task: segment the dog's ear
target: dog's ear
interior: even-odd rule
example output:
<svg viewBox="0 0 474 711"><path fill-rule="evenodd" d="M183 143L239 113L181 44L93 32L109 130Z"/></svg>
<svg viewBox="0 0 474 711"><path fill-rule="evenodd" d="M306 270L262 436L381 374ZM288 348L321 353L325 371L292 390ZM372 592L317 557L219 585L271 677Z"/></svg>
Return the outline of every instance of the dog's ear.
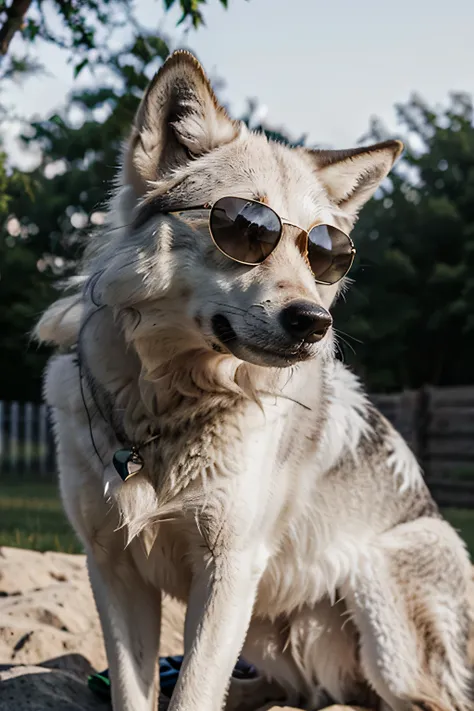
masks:
<svg viewBox="0 0 474 711"><path fill-rule="evenodd" d="M392 140L369 146L345 150L319 150L305 151L310 155L319 177L332 201L349 215L355 216L364 204L375 192L380 183L387 175L403 150L403 144L397 140Z"/></svg>
<svg viewBox="0 0 474 711"><path fill-rule="evenodd" d="M187 51L176 51L170 56L151 81L138 109L125 157L125 182L133 185L138 196L146 191L148 182L162 178L175 169L184 165L195 156L201 155L236 138L240 131L241 123L230 119L225 110L218 102L204 71L195 57Z"/></svg>

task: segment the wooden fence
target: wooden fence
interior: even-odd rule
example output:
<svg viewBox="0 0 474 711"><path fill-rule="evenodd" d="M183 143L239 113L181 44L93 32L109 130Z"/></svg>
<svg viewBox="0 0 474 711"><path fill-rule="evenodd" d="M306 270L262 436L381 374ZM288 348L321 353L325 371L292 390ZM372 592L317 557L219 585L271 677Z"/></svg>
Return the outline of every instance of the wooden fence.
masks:
<svg viewBox="0 0 474 711"><path fill-rule="evenodd" d="M474 508L474 387L440 388L425 387L420 390L388 395L374 395L371 399L407 440L423 468L426 480L434 497L440 505L467 508Z"/></svg>
<svg viewBox="0 0 474 711"><path fill-rule="evenodd" d="M474 387L457 387L453 388L424 388L420 390L387 395L375 395L370 398L406 439L423 467L428 485L440 505L447 506L474 508ZM13 474L17 479L31 474L49 481L54 477L55 463L53 439L46 406L29 403L4 403L0 402L0 472Z"/></svg>
<svg viewBox="0 0 474 711"><path fill-rule="evenodd" d="M51 480L55 471L55 454L51 426L47 406L38 404L13 402L7 403L0 401L0 474L12 474L21 478L32 474L45 480Z"/></svg>

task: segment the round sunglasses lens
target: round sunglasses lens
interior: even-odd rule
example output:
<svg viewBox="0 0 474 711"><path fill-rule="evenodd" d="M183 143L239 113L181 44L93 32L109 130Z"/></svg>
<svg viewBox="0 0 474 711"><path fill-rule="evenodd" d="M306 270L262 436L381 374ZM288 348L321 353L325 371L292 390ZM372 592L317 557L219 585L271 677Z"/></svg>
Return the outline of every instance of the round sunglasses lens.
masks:
<svg viewBox="0 0 474 711"><path fill-rule="evenodd" d="M347 235L335 227L328 225L318 225L311 229L308 236L308 257L312 271L317 281L329 284L333 284L342 279L351 267L353 259L353 244Z"/></svg>
<svg viewBox="0 0 474 711"><path fill-rule="evenodd" d="M264 261L274 249L278 243L281 233L281 223L277 214L268 206L241 198L231 197L224 197L217 201L213 206L210 217L210 226L213 238L220 250L232 259L246 264L255 265Z"/></svg>

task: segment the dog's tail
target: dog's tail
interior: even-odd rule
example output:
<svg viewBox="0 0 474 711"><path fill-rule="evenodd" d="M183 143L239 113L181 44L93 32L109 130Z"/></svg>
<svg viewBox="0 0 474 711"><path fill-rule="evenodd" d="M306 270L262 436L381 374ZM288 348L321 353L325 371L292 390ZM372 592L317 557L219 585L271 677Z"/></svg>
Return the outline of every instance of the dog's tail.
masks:
<svg viewBox="0 0 474 711"><path fill-rule="evenodd" d="M84 307L82 299L80 295L74 294L74 295L62 298L56 301L45 311L34 330L34 336L38 341L62 347L70 347L76 344L79 332Z"/></svg>

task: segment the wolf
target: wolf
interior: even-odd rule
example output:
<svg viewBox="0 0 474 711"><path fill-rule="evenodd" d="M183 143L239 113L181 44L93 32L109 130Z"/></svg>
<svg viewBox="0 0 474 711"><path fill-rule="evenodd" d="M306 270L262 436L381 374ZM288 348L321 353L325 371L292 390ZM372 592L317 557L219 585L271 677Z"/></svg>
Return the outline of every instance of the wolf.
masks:
<svg viewBox="0 0 474 711"><path fill-rule="evenodd" d="M126 144L116 185L101 232L90 239L76 285L45 312L36 329L39 340L57 345L45 375L45 397L53 413L61 492L67 515L84 546L107 651L114 711L152 711L157 705L161 600L165 593L186 603L184 664L169 707L173 711L220 711L223 707L255 709L277 701L315 710L333 701L395 711L467 711L473 709L472 673L467 656L471 567L464 544L434 504L415 458L401 437L368 400L358 379L336 358L331 306L348 280L316 280L309 247L312 225L327 225L345 235L403 150L398 140L338 151L283 146L231 119L219 103L199 62L192 54L178 50L164 63L145 92ZM279 241L256 263L230 257L209 230L209 208L227 196L269 209L274 222L281 215ZM260 671L256 682L229 681L240 653Z"/></svg>

